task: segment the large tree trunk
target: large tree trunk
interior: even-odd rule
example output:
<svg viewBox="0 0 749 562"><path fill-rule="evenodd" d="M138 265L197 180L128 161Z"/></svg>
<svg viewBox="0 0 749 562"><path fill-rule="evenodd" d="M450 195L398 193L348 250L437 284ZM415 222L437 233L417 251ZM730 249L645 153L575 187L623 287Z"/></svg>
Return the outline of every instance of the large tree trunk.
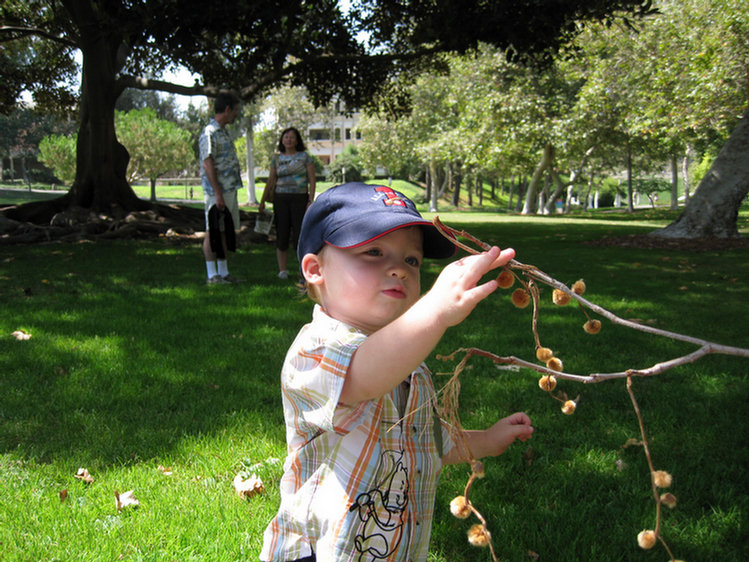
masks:
<svg viewBox="0 0 749 562"><path fill-rule="evenodd" d="M678 219L663 229L651 233L651 235L668 238L726 238L739 237L737 226L738 211L749 190L749 110L743 116L718 155L712 166L700 183L683 212Z"/></svg>
<svg viewBox="0 0 749 562"><path fill-rule="evenodd" d="M9 218L40 224L48 224L54 215L71 207L83 208L98 213L120 218L132 211L152 208L149 203L138 198L125 178L130 154L116 139L114 121L115 103L123 88L117 81L117 76L125 57L119 51L124 45L122 37L110 29L102 29L100 22L90 3L76 0L68 0L64 3L81 35L80 40L83 57L80 109L80 127L77 139L76 176L70 191L61 198L23 205L6 214Z"/></svg>
<svg viewBox="0 0 749 562"><path fill-rule="evenodd" d="M117 85L116 76L121 64L118 60L118 50L122 44L121 38L115 34L103 34L96 30L83 36L83 63L80 126L78 137L76 178L69 193L69 202L73 205L116 216L125 214L130 211L148 208L148 204L137 197L125 178L130 154L118 141L115 134L114 117L115 102L123 89ZM85 35L88 22L79 22L79 27ZM85 19L88 14L77 14Z"/></svg>
<svg viewBox="0 0 749 562"><path fill-rule="evenodd" d="M562 180L557 170L551 169L550 172L550 176L553 180L556 186L554 191L550 196L546 203L544 214L548 215L556 213L556 201L562 194L567 186ZM576 171L573 170L570 176L568 185L571 187L574 184ZM563 209L567 209L568 204L563 205Z"/></svg>
<svg viewBox="0 0 749 562"><path fill-rule="evenodd" d="M690 176L689 169L691 153L691 146L687 145L685 153L683 160L682 171L684 187L683 194L684 192L684 205L688 204L690 197Z"/></svg>
<svg viewBox="0 0 749 562"><path fill-rule="evenodd" d="M460 204L460 195L461 187L463 176L462 177L463 172L460 162L455 163L455 168L453 176L453 189L452 204L457 208Z"/></svg>
<svg viewBox="0 0 749 562"><path fill-rule="evenodd" d="M521 214L526 215L531 214L535 214L536 208L535 204L540 183L544 172L553 160L554 150L551 144L546 144L543 150L542 157L532 177L527 190L523 207Z"/></svg>

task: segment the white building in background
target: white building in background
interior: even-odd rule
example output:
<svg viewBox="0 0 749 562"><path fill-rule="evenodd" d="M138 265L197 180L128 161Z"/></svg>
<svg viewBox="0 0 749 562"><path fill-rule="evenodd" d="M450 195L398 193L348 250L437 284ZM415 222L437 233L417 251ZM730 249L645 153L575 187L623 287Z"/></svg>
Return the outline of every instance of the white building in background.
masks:
<svg viewBox="0 0 749 562"><path fill-rule="evenodd" d="M321 121L311 124L303 134L309 153L318 157L326 165L330 164L337 156L341 154L346 146L351 145L357 146L361 141L361 133L357 130L360 114L357 110L349 115L341 112L340 104L336 102L336 111L327 122Z"/></svg>

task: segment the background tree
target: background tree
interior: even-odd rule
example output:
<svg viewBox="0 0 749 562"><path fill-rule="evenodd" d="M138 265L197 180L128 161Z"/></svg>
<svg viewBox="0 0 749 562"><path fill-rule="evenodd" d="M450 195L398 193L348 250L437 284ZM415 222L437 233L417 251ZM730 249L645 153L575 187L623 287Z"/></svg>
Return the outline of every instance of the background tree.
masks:
<svg viewBox="0 0 749 562"><path fill-rule="evenodd" d="M708 172L702 180L684 211L678 219L663 229L653 232L652 235L668 238L729 238L738 236L737 224L738 210L749 191L749 111L744 115L724 146Z"/></svg>
<svg viewBox="0 0 749 562"><path fill-rule="evenodd" d="M180 128L174 123L157 117L153 108L116 113L116 130L119 138L131 156L127 171L129 183L138 178L146 178L150 181L151 193L151 201L156 201L156 180L168 172L180 174L191 167L195 171L197 162L192 146L190 133Z"/></svg>
<svg viewBox="0 0 749 562"><path fill-rule="evenodd" d="M304 87L281 86L271 90L261 104L260 113L266 116L265 127L255 133L256 165L264 169L269 169L271 159L277 151L281 131L290 126L297 128L303 135L309 126L318 120L316 108ZM310 139L304 138L304 143L308 143Z"/></svg>
<svg viewBox="0 0 749 562"><path fill-rule="evenodd" d="M746 16L749 4L746 0L728 0L718 3L701 0L662 0L654 4L660 12L633 29L617 27L589 26L580 37L579 45L585 54L593 60L593 72L584 89L597 93L584 95L586 103L603 98L611 102L613 131L628 143L628 154L640 152L652 161L670 161L675 184L676 158L685 156L688 151L695 147L699 155L717 144L721 147L747 107L749 87L749 20ZM671 226L654 234L680 237L733 236L737 235L735 217L747 191L735 182L712 181L709 202L703 194L696 204L689 203L684 214L692 217L677 228ZM739 175L749 174L749 157L733 162L744 169ZM741 135L733 135L730 142L737 142Z"/></svg>
<svg viewBox="0 0 749 562"><path fill-rule="evenodd" d="M77 142L76 135L50 135L45 137L40 141L39 148L39 160L46 166L53 171L54 175L65 185L69 185L75 180L76 152L76 146Z"/></svg>
<svg viewBox="0 0 749 562"><path fill-rule="evenodd" d="M407 118L395 119L382 114L365 113L360 120L358 127L362 135L362 141L359 147L359 157L365 168L374 171L379 167L383 168L389 177L413 178L419 171L420 165L415 150L415 140L416 132Z"/></svg>
<svg viewBox="0 0 749 562"><path fill-rule="evenodd" d="M67 132L71 130L69 123L55 119L53 115L42 115L26 107L20 107L6 115L0 115L0 160L8 157L10 165L9 177L21 179L31 187L31 181L55 181L38 167L31 169L29 165L34 163L39 153L39 142L48 134L58 132ZM0 172L3 172L1 164Z"/></svg>
<svg viewBox="0 0 749 562"><path fill-rule="evenodd" d="M358 150L354 145L349 145L344 148L342 152L328 167L328 181L340 183L344 182L361 181L365 179L360 158L359 159Z"/></svg>
<svg viewBox="0 0 749 562"><path fill-rule="evenodd" d="M156 116L160 119L177 123L182 119L181 112L177 104L175 96L171 94L165 95L155 91L128 88L124 90L117 100L115 106L115 111L126 112L149 108L153 110Z"/></svg>
<svg viewBox="0 0 749 562"><path fill-rule="evenodd" d="M348 19L342 15L337 1L206 3L193 1L151 0L144 2L89 0L31 0L4 4L0 10L0 41L19 43L14 52L25 50L29 56L21 73L18 57L4 57L0 64L4 71L0 101L15 100L22 89L31 90L38 104L66 103L76 94L59 83L72 83L76 49L82 53L82 64L76 180L66 198L36 208L38 220L46 220L56 209L77 205L117 215L147 206L134 195L125 178L128 156L114 133L114 107L117 99L127 87L191 95L213 95L222 87L238 89L243 99L250 100L274 85L285 81L306 87L314 103L323 103L336 96L350 107L362 107L380 92L384 75L403 71L439 50L467 50L481 40L520 52L557 48L578 31L577 21L589 19L609 19L622 13L641 14L649 11L649 2L641 0L577 0L555 5L555 10L539 10L537 4L520 1L496 3L441 3L435 6L415 0L401 3L366 0L354 6ZM203 84L185 87L154 79L173 66L182 66L203 78ZM355 40L355 33L368 32L370 52Z"/></svg>

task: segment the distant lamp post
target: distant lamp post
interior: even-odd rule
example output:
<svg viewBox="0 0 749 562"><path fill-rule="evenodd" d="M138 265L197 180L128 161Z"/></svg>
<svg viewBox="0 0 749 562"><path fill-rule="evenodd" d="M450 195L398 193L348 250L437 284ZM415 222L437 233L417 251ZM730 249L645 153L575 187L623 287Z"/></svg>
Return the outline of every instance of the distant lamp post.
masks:
<svg viewBox="0 0 749 562"><path fill-rule="evenodd" d="M342 182L345 183L346 183L346 170L345 166L342 166Z"/></svg>

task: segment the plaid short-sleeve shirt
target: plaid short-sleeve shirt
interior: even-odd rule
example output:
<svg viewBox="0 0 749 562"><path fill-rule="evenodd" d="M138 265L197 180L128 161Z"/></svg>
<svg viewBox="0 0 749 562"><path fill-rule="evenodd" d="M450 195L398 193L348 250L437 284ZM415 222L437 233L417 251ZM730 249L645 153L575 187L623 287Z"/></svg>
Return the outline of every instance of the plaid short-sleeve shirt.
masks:
<svg viewBox="0 0 749 562"><path fill-rule="evenodd" d="M331 318L317 305L311 323L302 328L287 355L282 371L282 389L288 453L280 486L281 500L280 510L265 531L261 560L272 561L294 560L315 553L318 562L369 561L423 561L427 558L436 488L442 466L440 448L446 454L452 445L447 428L437 417L435 408L436 394L429 371L422 365L400 386L382 398L360 403L352 408L338 403L347 370L354 353L367 336L358 330Z"/></svg>
<svg viewBox="0 0 749 562"><path fill-rule="evenodd" d="M213 158L216 173L222 192L229 192L238 190L242 188L241 170L235 147L228 131L212 118L208 125L204 128L199 138L200 167L201 171L202 185L205 194L214 196L214 191L205 172L203 162L209 157Z"/></svg>

